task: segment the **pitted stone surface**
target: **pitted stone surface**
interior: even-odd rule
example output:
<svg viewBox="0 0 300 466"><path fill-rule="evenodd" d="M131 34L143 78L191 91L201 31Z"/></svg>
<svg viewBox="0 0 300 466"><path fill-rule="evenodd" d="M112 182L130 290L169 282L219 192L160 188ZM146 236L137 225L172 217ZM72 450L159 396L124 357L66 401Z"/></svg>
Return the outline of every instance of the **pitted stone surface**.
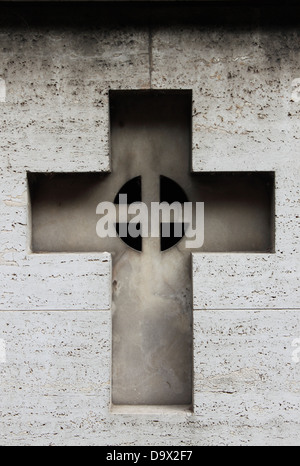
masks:
<svg viewBox="0 0 300 466"><path fill-rule="evenodd" d="M0 29L0 76L6 82L6 102L0 102L1 146L0 189L0 338L6 342L6 363L0 363L0 439L2 445L108 445L234 445L238 444L299 445L300 365L293 361L293 340L300 338L299 281L299 103L291 99L293 81L300 77L299 29L276 30L235 30L177 27L154 28L149 36L149 27L130 28L76 31L66 30ZM158 89L193 89L193 170L213 171L264 170L276 172L276 252L272 255L233 256L225 254L194 256L194 413L134 414L118 415L110 412L110 304L109 300L110 262L105 254L83 267L82 256L61 255L58 262L54 256L29 256L29 232L26 171L109 171L108 89L146 89L152 87Z"/></svg>

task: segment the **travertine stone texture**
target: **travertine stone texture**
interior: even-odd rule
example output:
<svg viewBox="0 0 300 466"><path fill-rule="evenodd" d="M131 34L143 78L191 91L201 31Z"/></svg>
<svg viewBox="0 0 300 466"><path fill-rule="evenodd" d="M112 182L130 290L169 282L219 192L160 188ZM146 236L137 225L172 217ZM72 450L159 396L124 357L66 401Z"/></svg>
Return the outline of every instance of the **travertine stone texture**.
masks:
<svg viewBox="0 0 300 466"><path fill-rule="evenodd" d="M148 31L129 30L67 31L56 31L20 30L0 31L1 50L0 55L0 75L6 80L6 102L0 104L1 146L0 189L1 196L0 205L0 269L2 289L0 293L0 309L22 310L45 309L107 309L109 303L110 257L97 255L85 257L81 255L73 258L69 255L57 257L38 255L30 258L30 221L26 171L39 172L85 172L98 171L106 172L110 169L109 156L109 124L108 93L110 88L143 88L149 86ZM98 283L94 282L97 275Z"/></svg>
<svg viewBox="0 0 300 466"><path fill-rule="evenodd" d="M157 29L153 34L153 51L152 87L192 88L194 98L193 121L193 155L192 166L194 171L275 171L275 203L276 226L275 235L275 255L228 255L224 254L194 255L194 305L195 309L283 308L298 308L300 300L299 243L300 232L299 203L300 192L299 183L299 103L292 100L293 83L300 75L300 62L299 31L285 33L269 30L241 33L220 30L210 31L193 28L176 28L165 30Z"/></svg>
<svg viewBox="0 0 300 466"><path fill-rule="evenodd" d="M110 391L110 312L0 312L1 337L5 339L7 350L7 364L0 364L0 413L0 445L158 445L275 445L299 445L300 365L292 361L292 340L300 335L298 312L280 310L255 312L235 311L206 311L195 313L194 338L195 362L195 414L178 412L174 409L160 415L157 409L151 414L114 414L109 411Z"/></svg>
<svg viewBox="0 0 300 466"><path fill-rule="evenodd" d="M101 309L109 309L111 300L110 288L111 284L110 258L109 254L30 254L21 263L16 260L13 253L9 252L5 256L7 261L11 256L11 266L4 269L1 279L7 285L0 290L1 301L6 301L5 307L9 310L21 309L26 310L51 310L55 309L66 310L72 309L85 310L91 310L98 309L101 302Z"/></svg>
<svg viewBox="0 0 300 466"><path fill-rule="evenodd" d="M0 77L6 81L6 102L0 102L1 149L0 184L0 338L6 341L7 362L0 365L0 441L2 445L22 444L89 445L121 444L128 445L299 444L300 363L296 362L294 340L300 338L299 281L299 102L291 98L294 79L300 78L299 29L226 31L201 28L155 28L150 32L148 27L82 31L33 29L0 30ZM152 87L156 89L192 89L194 102L192 167L194 171L276 171L276 254L197 254L193 255L194 319L194 414L172 410L167 414L115 414L110 411L111 323L110 300L110 258L107 254L31 255L26 171L109 171L108 89L146 89Z"/></svg>

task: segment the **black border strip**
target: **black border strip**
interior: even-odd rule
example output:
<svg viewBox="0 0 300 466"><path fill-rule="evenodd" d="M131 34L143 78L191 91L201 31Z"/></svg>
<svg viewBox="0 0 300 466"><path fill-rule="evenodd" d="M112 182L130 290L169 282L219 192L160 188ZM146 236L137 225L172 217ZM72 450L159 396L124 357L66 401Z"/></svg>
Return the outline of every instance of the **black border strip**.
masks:
<svg viewBox="0 0 300 466"><path fill-rule="evenodd" d="M98 1L56 1L52 2L42 1L28 2L0 1L0 27L69 27L97 27L101 26L160 25L171 26L169 25L187 24L212 27L300 27L300 1L288 0L279 2L267 0L201 1L190 1L112 1L106 2Z"/></svg>

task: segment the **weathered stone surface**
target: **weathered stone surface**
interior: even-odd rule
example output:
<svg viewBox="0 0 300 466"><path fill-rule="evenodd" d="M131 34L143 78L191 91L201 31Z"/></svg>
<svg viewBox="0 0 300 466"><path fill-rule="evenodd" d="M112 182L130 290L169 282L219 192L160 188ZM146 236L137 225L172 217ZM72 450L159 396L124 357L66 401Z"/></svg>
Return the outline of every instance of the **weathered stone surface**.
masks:
<svg viewBox="0 0 300 466"><path fill-rule="evenodd" d="M30 250L30 219L28 215L28 202L26 171L41 172L70 172L109 171L109 124L108 95L109 89L147 87L149 83L148 56L148 32L127 29L113 30L101 30L95 32L18 30L1 30L0 74L6 81L6 103L0 103L1 142L0 195L0 273L3 291L0 295L0 310L63 309L106 309L108 305L110 270L107 256L96 256L82 257L27 256ZM98 283L94 281L97 275Z"/></svg>
<svg viewBox="0 0 300 466"><path fill-rule="evenodd" d="M300 364L292 361L293 350L292 341L300 336L300 324L299 311L294 312L281 310L256 312L234 311L206 311L195 313L194 333L195 353L195 414L179 412L175 409L161 414L153 408L154 413L114 414L109 411L110 391L110 312L0 312L1 338L5 339L7 351L7 364L0 364L0 413L0 435L1 445L167 445L275 445L299 445Z"/></svg>
<svg viewBox="0 0 300 466"><path fill-rule="evenodd" d="M153 55L152 84L154 88L168 87L180 89L193 89L194 102L193 119L193 171L274 171L276 180L275 205L276 224L275 235L275 255L194 255L194 305L196 309L282 308L297 308L300 300L299 241L300 230L299 211L299 123L299 103L292 99L294 79L300 76L299 62L300 54L298 30L291 30L286 33L278 31L259 31L243 33L192 28L157 29L153 34Z"/></svg>
<svg viewBox="0 0 300 466"><path fill-rule="evenodd" d="M293 340L300 338L299 315L299 103L291 99L293 80L300 77L299 30L230 31L199 28L156 28L149 35L149 27L88 31L16 29L0 31L0 77L6 81L6 102L0 102L1 148L0 189L0 259L1 289L0 338L6 341L7 362L0 365L0 439L2 445L70 445L111 444L128 445L299 444L299 363L293 362ZM60 255L57 271L57 256L29 256L26 171L109 171L108 89L148 89L150 85L158 89L194 89L193 141L193 171L267 170L276 172L276 254L262 255L194 254L194 364L195 370L194 415L172 410L167 414L114 414L109 411L111 350L109 298L109 257L105 255ZM261 310L246 313L245 308ZM78 308L92 311L75 312Z"/></svg>

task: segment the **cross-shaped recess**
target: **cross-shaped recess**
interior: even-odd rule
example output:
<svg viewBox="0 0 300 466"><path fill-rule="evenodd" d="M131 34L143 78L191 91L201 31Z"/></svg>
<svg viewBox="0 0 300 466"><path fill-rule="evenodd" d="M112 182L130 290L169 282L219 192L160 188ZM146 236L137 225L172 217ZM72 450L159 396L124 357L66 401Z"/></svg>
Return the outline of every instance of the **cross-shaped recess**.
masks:
<svg viewBox="0 0 300 466"><path fill-rule="evenodd" d="M205 202L205 242L199 252L270 252L274 246L274 214L273 209L274 173L200 173L193 176L190 172L191 146L192 93L188 91L111 91L110 97L112 173L106 175L94 173L76 174L29 174L32 216L32 249L36 252L66 252L107 251L112 253L112 404L119 405L191 405L193 386L193 333L191 253L198 251L186 248L186 238L139 238L126 240L118 237L101 239L96 235L96 207L102 201L118 202L118 194L128 194L128 203L142 201L149 207L153 201Z"/></svg>

